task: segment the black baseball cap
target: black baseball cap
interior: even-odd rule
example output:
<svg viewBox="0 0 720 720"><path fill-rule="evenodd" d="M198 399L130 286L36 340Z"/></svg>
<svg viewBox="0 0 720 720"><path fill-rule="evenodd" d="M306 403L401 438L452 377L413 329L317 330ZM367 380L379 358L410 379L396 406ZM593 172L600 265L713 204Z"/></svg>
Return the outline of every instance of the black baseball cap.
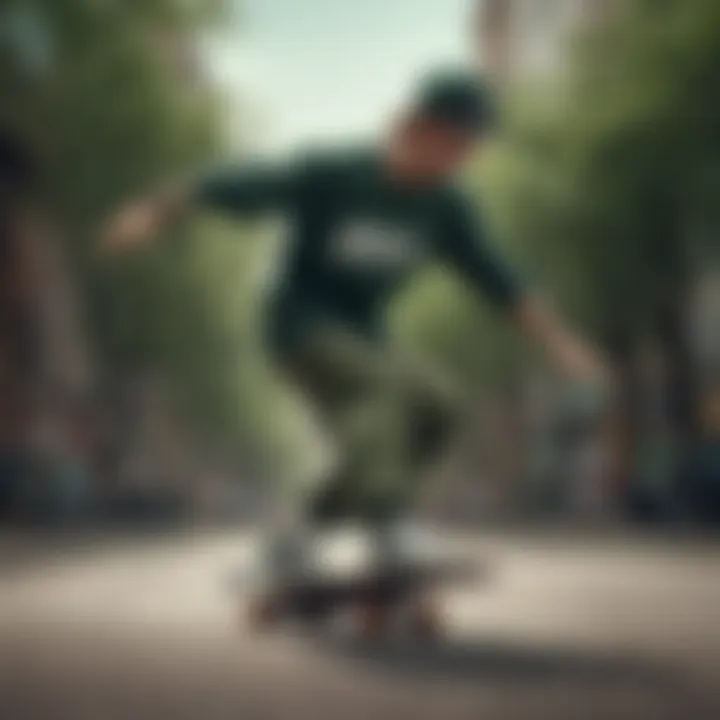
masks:
<svg viewBox="0 0 720 720"><path fill-rule="evenodd" d="M499 121L495 95L490 85L479 75L463 69L447 69L431 72L422 79L414 104L414 115L437 120L457 127L474 135L483 134L494 129Z"/></svg>

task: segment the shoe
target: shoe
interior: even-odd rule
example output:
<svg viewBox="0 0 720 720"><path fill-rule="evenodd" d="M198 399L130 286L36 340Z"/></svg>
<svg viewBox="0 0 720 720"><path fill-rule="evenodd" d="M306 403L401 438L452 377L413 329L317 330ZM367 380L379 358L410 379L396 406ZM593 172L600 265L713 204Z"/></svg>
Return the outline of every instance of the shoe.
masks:
<svg viewBox="0 0 720 720"><path fill-rule="evenodd" d="M416 523L404 521L379 527L371 530L372 563L378 568L393 569L416 566L440 561L443 557L438 539L427 527L423 527Z"/></svg>

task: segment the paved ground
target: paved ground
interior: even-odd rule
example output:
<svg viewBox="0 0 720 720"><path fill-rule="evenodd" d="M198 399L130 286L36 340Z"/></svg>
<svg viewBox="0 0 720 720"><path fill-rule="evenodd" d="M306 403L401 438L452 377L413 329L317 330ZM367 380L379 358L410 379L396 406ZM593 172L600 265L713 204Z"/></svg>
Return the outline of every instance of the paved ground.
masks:
<svg viewBox="0 0 720 720"><path fill-rule="evenodd" d="M701 720L720 717L720 572L720 547L699 543L583 540L512 535L465 539L466 546L493 555L500 571L488 588L459 592L448 600L452 634L445 645L431 650L400 643L383 648L363 647L340 637L321 639L287 635L257 637L237 627L236 609L223 590L222 577L249 550L249 539L224 533L160 540L102 544L92 550L45 558L36 550L23 562L7 563L0 573L0 717L4 720L64 720L265 719L380 718L597 719L632 718Z"/></svg>

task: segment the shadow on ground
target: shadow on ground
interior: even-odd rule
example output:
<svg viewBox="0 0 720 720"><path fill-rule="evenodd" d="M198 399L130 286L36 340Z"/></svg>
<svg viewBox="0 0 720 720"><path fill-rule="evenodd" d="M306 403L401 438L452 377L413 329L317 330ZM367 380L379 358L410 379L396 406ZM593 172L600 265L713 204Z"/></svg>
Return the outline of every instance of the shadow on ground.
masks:
<svg viewBox="0 0 720 720"><path fill-rule="evenodd" d="M596 654L557 647L535 645L531 646L497 640L459 640L429 645L424 643L401 641L381 645L368 642L358 642L348 638L326 637L317 641L319 649L346 661L360 664L385 675L405 676L416 680L473 681L486 680L511 683L580 683L592 685L622 685L669 691L682 689L686 685L685 677L678 668L622 655Z"/></svg>

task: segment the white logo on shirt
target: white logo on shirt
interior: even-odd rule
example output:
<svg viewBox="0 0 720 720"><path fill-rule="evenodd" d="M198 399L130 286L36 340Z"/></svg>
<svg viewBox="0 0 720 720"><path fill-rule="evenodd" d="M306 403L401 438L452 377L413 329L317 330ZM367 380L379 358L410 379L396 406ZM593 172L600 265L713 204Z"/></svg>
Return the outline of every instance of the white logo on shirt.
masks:
<svg viewBox="0 0 720 720"><path fill-rule="evenodd" d="M374 220L353 220L342 226L333 241L331 251L332 260L343 265L369 267L379 270L396 271L406 269L416 263L424 254L423 246L414 230Z"/></svg>

